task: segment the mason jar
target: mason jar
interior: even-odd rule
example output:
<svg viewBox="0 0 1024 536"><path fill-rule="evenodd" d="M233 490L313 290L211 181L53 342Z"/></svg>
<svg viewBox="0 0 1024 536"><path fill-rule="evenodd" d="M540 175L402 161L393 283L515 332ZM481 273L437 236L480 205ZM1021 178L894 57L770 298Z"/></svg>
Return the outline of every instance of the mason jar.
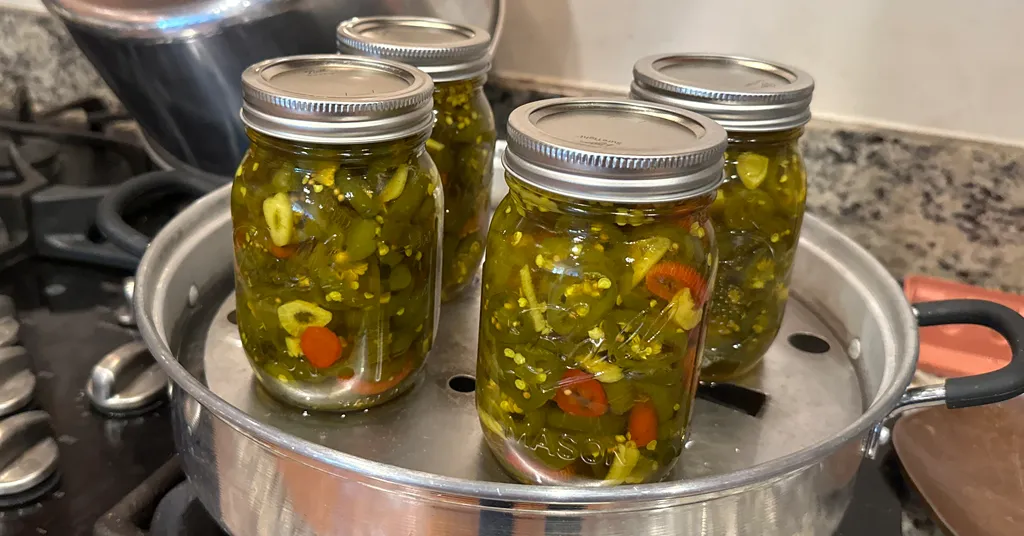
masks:
<svg viewBox="0 0 1024 536"><path fill-rule="evenodd" d="M507 149L503 155L509 192L495 210L488 236L488 254L484 265L477 368L477 406L486 441L500 462L514 478L526 483L601 486L656 481L665 476L682 452L694 399L707 318L707 304L717 263L717 251L708 212L722 178L722 156L726 141L725 131L709 119L678 108L621 99L563 98L536 102L519 107L509 116Z"/></svg>
<svg viewBox="0 0 1024 536"><path fill-rule="evenodd" d="M339 52L385 58L413 65L432 76L435 86L433 98L435 123L427 148L440 173L445 199L442 266L442 299L447 301L456 297L471 284L483 259L496 133L493 114L482 88L491 62L489 51L491 36L483 29L426 17L381 16L351 19L340 24L336 32Z"/></svg>
<svg viewBox="0 0 1024 536"><path fill-rule="evenodd" d="M312 55L273 59L250 66L242 75L243 101L241 116L252 143L235 176L231 200L235 260L237 321L242 343L258 380L271 395L296 407L319 410L353 410L383 403L411 387L418 375L434 338L439 305L440 229L443 208L439 176L424 146L432 126L432 82L427 74L397 62L338 55Z"/></svg>
<svg viewBox="0 0 1024 536"><path fill-rule="evenodd" d="M789 293L789 282L805 207L806 175L798 141L810 116L810 105L814 85L811 77L798 69L773 62L732 56L701 54L668 54L645 57L635 64L631 96L636 99L678 106L711 117L728 131L729 144L725 159L725 181L719 190L711 211L721 258L712 300L702 379L713 381L729 380L747 374L759 364L780 330Z"/></svg>

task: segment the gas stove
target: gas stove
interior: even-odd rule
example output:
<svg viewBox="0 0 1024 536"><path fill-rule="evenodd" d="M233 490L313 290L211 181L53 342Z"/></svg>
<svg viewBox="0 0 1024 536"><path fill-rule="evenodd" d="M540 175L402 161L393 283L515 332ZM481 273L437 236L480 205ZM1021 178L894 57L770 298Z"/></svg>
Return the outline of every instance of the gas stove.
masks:
<svg viewBox="0 0 1024 536"><path fill-rule="evenodd" d="M194 497L175 457L168 412L163 405L165 380L138 340L126 302L137 256L103 239L95 224L97 204L111 189L137 175L157 169L124 119L97 99L85 99L39 114L30 114L27 96L22 92L18 111L0 115L0 502L0 534L203 536L224 534ZM865 461L860 470L854 500L838 533L844 536L898 536L908 492L892 453L876 461ZM125 215L126 223L151 236L189 197L142 197ZM481 519L481 525L503 535L503 519Z"/></svg>

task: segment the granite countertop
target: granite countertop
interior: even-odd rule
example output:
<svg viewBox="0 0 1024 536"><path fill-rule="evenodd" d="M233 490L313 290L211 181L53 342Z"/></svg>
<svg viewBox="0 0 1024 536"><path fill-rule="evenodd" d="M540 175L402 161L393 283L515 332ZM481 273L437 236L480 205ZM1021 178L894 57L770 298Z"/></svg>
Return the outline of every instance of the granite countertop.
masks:
<svg viewBox="0 0 1024 536"><path fill-rule="evenodd" d="M835 226L875 255L896 278L912 274L924 274L1017 293L1024 291L1024 222L1024 148L812 120L801 141L808 172L808 211ZM502 131L509 111L526 102L556 95L492 84L486 88Z"/></svg>
<svg viewBox="0 0 1024 536"><path fill-rule="evenodd" d="M895 276L922 273L1018 293L1024 290L1024 203L1024 170L1021 166L1024 149L905 133L885 132L812 121L803 141L809 179L808 210L828 221L873 253Z"/></svg>

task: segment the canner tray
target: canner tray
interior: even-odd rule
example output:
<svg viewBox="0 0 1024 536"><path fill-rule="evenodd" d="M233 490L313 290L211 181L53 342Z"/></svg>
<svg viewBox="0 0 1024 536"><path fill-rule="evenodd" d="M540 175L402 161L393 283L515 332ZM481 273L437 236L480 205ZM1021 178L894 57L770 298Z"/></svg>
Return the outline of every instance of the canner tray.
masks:
<svg viewBox="0 0 1024 536"><path fill-rule="evenodd" d="M511 481L498 465L484 443L474 400L480 290L479 279L459 300L442 305L438 334L419 383L409 392L383 406L344 414L298 411L270 397L258 385L242 348L234 318L235 301L229 276L199 292L196 312L189 321L188 337L181 342L178 358L210 391L259 422L296 437L361 457L407 469L460 478L499 482ZM788 306L781 331L759 370L739 383L768 394L768 401L757 417L705 400L698 400L686 451L669 479L681 479L732 472L781 457L829 438L861 415L865 406L856 373L845 348L797 291ZM229 275L231 266L218 266L217 270Z"/></svg>

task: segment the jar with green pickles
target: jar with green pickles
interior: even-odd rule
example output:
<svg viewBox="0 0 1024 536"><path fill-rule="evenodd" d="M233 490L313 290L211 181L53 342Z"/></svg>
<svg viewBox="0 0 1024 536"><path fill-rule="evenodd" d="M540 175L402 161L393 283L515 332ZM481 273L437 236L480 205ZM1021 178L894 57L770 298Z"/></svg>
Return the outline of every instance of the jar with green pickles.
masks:
<svg viewBox="0 0 1024 536"><path fill-rule="evenodd" d="M761 362L781 327L789 293L789 283L805 207L806 175L798 144L804 125L809 121L813 79L798 69L767 61L730 56L703 54L666 54L643 58L635 64L631 96L636 99L678 106L710 117L727 129L729 141L725 159L725 177L711 210L720 256L718 278L712 298L706 349L701 378L710 381L730 380L747 374Z"/></svg>
<svg viewBox="0 0 1024 536"><path fill-rule="evenodd" d="M672 107L613 99L568 98L535 102L518 108L510 115L508 145L503 157L509 191L492 216L483 273L477 372L477 407L486 441L502 466L516 479L525 483L606 486L657 481L666 475L683 451L694 401L717 256L709 209L721 179L725 131L709 119Z"/></svg>
<svg viewBox="0 0 1024 536"><path fill-rule="evenodd" d="M252 144L236 172L231 199L235 264L236 317L241 341L260 384L275 398L302 409L342 411L369 407L390 400L413 385L431 347L435 333L439 306L440 234L443 204L438 174L424 146L432 126L432 82L427 74L397 62L338 55L284 57L255 64L244 72L242 117Z"/></svg>
<svg viewBox="0 0 1024 536"><path fill-rule="evenodd" d="M351 19L340 24L337 30L338 49L343 53L367 55L403 62L414 66L429 74L435 83L434 98L435 126L426 146L439 171L445 199L442 266L442 300L447 301L455 298L471 284L483 259L496 134L493 113L482 89L490 66L490 34L483 29L426 17L381 16Z"/></svg>

